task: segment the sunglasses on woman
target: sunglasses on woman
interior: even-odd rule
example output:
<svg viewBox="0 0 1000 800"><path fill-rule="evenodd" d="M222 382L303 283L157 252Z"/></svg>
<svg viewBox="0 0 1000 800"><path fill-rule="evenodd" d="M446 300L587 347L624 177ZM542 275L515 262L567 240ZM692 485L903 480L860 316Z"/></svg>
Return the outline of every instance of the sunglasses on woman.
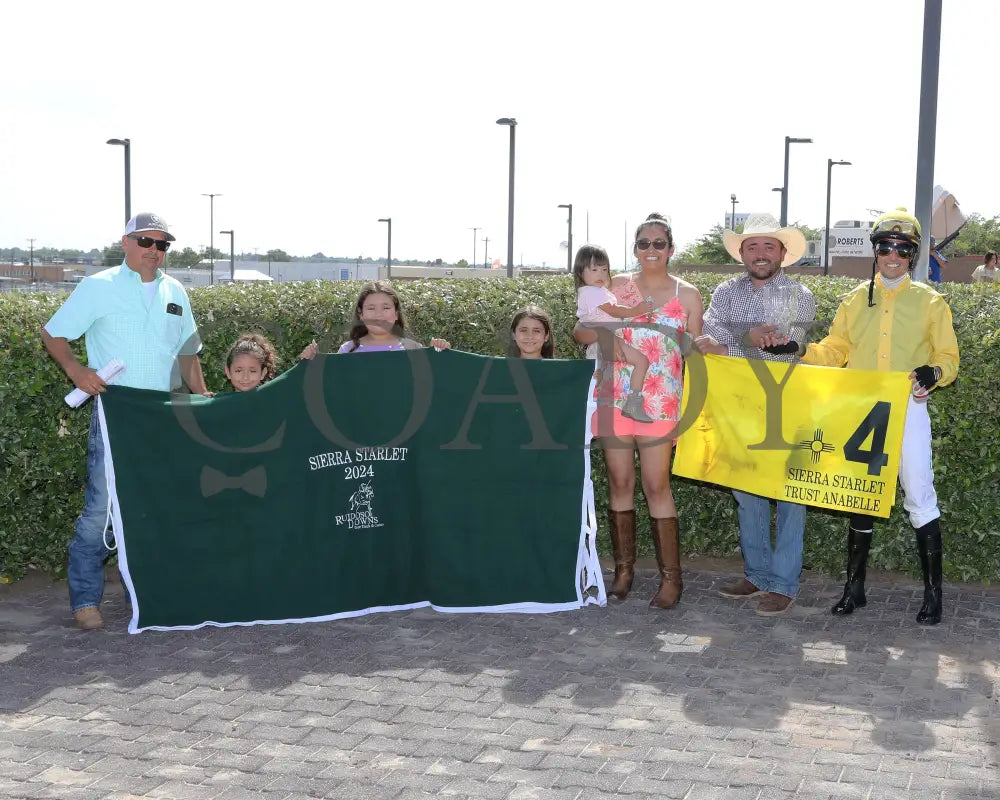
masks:
<svg viewBox="0 0 1000 800"><path fill-rule="evenodd" d="M651 246L656 250L661 251L666 249L668 245L667 240L660 238L653 240L642 238L636 241L636 248L641 251L647 250Z"/></svg>
<svg viewBox="0 0 1000 800"><path fill-rule="evenodd" d="M170 246L170 242L163 240L158 240L148 237L131 234L127 237L131 239L141 248L147 249L155 245L160 252L167 252Z"/></svg>
<svg viewBox="0 0 1000 800"><path fill-rule="evenodd" d="M886 256L893 252L897 253L901 258L910 259L916 254L916 248L913 244L900 242L892 242L884 241L878 243L875 248L877 255L882 256Z"/></svg>

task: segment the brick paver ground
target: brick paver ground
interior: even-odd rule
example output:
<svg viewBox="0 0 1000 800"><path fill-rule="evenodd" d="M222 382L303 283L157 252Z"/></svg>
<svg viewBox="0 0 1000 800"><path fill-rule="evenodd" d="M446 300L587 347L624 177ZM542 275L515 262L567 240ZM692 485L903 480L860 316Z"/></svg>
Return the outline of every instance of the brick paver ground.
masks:
<svg viewBox="0 0 1000 800"><path fill-rule="evenodd" d="M867 608L844 620L827 613L840 588L832 579L809 575L791 615L770 620L753 615L753 603L721 600L712 589L727 574L704 568L686 570L684 600L673 613L647 609L656 581L646 572L625 604L550 615L443 615L428 610L368 616L339 622L128 635L121 586L109 585L104 609L109 628L89 634L73 629L64 585L37 578L0 591L0 797L69 800L151 798L198 800L419 797L578 800L615 797L756 800L787 798L1000 798L1000 590L947 586L945 623L933 629L913 623L922 592L908 579L872 581Z"/></svg>

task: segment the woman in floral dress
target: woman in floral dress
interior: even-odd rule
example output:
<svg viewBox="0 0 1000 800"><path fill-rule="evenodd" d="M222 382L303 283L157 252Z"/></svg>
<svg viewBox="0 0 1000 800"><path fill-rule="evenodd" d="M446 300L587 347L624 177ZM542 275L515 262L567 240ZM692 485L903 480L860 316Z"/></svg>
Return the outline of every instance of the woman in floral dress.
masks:
<svg viewBox="0 0 1000 800"><path fill-rule="evenodd" d="M635 455L638 451L643 492L648 504L653 542L660 576L660 585L649 606L672 609L680 599L682 590L677 513L670 487L670 458L674 432L679 420L683 385L683 344L702 334L703 300L696 287L668 273L668 265L675 248L668 219L654 212L636 230L633 251L639 263L639 272L615 276L610 289L622 305L633 305L646 298L656 306L653 311L628 323L622 337L649 358L649 369L642 389L645 399L644 410L653 422L639 422L622 415L621 409L630 391L631 366L625 361L615 360L612 381L602 381L592 425L595 437L599 437L605 452L609 486L609 518L616 572L608 595L623 601L632 587L636 550L634 497L635 481ZM578 324L573 335L582 344L593 344L599 334Z"/></svg>

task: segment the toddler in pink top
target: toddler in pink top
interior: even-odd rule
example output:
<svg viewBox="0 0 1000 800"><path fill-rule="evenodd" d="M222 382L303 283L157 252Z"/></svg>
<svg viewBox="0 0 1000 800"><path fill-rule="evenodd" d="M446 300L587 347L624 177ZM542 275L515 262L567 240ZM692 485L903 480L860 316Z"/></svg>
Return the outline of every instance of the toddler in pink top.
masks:
<svg viewBox="0 0 1000 800"><path fill-rule="evenodd" d="M620 320L628 320L648 313L654 309L654 305L648 298L633 306L621 306L610 289L611 281L609 256L603 248L588 244L580 248L575 259L573 273L578 299L577 317L585 325L613 330L617 336L615 343L624 360L633 367L631 386L635 387L629 393L622 408L622 414L640 422L653 422L643 409L642 388L649 365L647 357L623 339ZM600 342L595 342L587 347L587 357L600 361Z"/></svg>

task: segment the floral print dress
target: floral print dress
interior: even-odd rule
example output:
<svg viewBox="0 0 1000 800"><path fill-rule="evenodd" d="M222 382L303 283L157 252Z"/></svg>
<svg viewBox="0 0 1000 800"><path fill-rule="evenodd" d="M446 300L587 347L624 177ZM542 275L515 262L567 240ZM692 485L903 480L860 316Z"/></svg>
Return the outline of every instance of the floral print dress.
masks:
<svg viewBox="0 0 1000 800"><path fill-rule="evenodd" d="M621 330L622 339L644 355L650 363L642 390L644 398L644 410L654 421L679 421L683 386L683 359L680 344L687 320L687 315L678 297L679 281L674 296L659 308L645 315L634 318L631 322L637 325L657 325L659 330L640 327L626 327ZM606 389L597 388L598 403L602 405L612 404L615 408L622 409L631 389L630 382L633 367L625 361L614 363L612 396L608 398ZM625 283L611 288L620 304L633 306L645 299L632 279Z"/></svg>

